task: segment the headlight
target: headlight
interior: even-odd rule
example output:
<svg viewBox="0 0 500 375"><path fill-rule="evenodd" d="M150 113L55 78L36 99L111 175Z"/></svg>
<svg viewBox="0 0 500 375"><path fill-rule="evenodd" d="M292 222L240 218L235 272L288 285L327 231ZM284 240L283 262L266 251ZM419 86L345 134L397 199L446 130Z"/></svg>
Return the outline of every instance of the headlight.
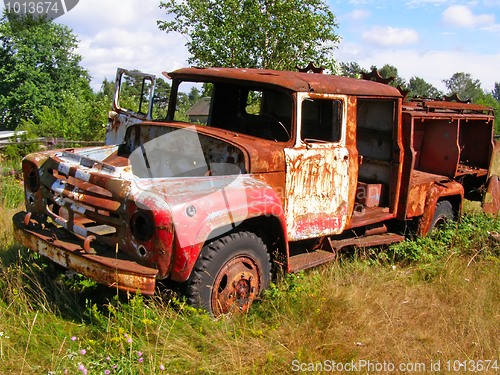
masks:
<svg viewBox="0 0 500 375"><path fill-rule="evenodd" d="M26 167L25 176L25 183L27 188L30 192L34 193L38 191L40 187L40 182L39 173L37 168L34 164L30 163L29 164L27 169Z"/></svg>
<svg viewBox="0 0 500 375"><path fill-rule="evenodd" d="M130 226L132 233L137 240L143 242L149 241L153 237L155 228L155 224L150 214L146 211L139 210L134 213L130 221Z"/></svg>

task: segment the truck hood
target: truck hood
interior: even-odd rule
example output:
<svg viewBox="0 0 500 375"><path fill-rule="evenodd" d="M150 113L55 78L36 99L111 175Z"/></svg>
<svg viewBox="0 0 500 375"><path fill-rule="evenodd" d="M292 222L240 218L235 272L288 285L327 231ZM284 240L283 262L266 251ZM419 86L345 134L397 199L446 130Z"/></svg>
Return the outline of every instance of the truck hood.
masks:
<svg viewBox="0 0 500 375"><path fill-rule="evenodd" d="M246 173L258 173L281 172L285 171L285 164L284 147L291 147L292 141L285 143L272 141L226 130L203 125L189 124L172 121L166 121L162 122L145 122L132 126L129 131L136 132L138 128L149 128L153 127L157 128L156 132L165 133L167 128L173 131L181 129L198 133L201 140L208 138L212 139L216 144L225 143L236 147L242 151L245 158L245 165ZM142 130L140 135L143 136Z"/></svg>

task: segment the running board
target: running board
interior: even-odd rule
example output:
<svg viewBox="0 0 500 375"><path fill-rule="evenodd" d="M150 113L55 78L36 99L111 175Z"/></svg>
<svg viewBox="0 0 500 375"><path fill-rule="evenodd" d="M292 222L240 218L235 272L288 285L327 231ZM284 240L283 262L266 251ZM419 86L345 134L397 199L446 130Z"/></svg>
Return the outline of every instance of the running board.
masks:
<svg viewBox="0 0 500 375"><path fill-rule="evenodd" d="M300 254L290 257L288 261L289 267L289 272L295 273L305 269L317 266L336 259L337 257L337 252L344 247L349 246L364 247L368 247L399 242L405 240L404 236L391 233L382 234L339 240L332 240L328 237L325 242L325 246L330 248L331 251L319 250Z"/></svg>

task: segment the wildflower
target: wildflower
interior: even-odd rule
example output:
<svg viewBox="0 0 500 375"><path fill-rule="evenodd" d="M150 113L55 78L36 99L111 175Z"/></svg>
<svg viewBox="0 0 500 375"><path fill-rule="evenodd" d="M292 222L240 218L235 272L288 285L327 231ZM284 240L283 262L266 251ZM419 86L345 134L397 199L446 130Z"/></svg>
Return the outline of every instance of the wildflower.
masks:
<svg viewBox="0 0 500 375"><path fill-rule="evenodd" d="M141 357L142 356L142 352L140 351L138 351L137 354L137 356Z"/></svg>
<svg viewBox="0 0 500 375"><path fill-rule="evenodd" d="M77 339L74 335L72 338L71 336L71 340L74 341Z"/></svg>
<svg viewBox="0 0 500 375"><path fill-rule="evenodd" d="M113 365L114 370L115 369L119 366L115 364L116 365Z"/></svg>
<svg viewBox="0 0 500 375"><path fill-rule="evenodd" d="M128 334L124 334L124 338L127 338L128 336Z"/></svg>
<svg viewBox="0 0 500 375"><path fill-rule="evenodd" d="M84 349L82 349L81 352L82 355L85 355L86 354L86 350Z"/></svg>
<svg viewBox="0 0 500 375"><path fill-rule="evenodd" d="M110 361L110 357L108 355L106 358L107 361Z"/></svg>
<svg viewBox="0 0 500 375"><path fill-rule="evenodd" d="M105 370L104 373L105 374L107 375L110 374L110 370Z"/></svg>
<svg viewBox="0 0 500 375"><path fill-rule="evenodd" d="M132 338L128 337L130 338L127 338L127 342L130 343L132 343Z"/></svg>
<svg viewBox="0 0 500 375"><path fill-rule="evenodd" d="M83 364L80 364L79 369L84 375L87 375L87 370Z"/></svg>
<svg viewBox="0 0 500 375"><path fill-rule="evenodd" d="M142 363L144 359L143 358L142 356L140 359L139 357L139 363Z"/></svg>
<svg viewBox="0 0 500 375"><path fill-rule="evenodd" d="M165 370L165 368L163 364L160 364L160 370L163 371Z"/></svg>

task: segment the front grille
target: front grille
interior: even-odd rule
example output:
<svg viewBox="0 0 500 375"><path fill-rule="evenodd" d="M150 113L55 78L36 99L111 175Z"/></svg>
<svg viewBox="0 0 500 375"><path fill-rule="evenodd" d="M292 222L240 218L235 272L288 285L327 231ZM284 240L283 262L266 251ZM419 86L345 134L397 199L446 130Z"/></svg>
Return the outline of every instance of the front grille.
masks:
<svg viewBox="0 0 500 375"><path fill-rule="evenodd" d="M47 213L52 219L56 223L79 236L84 238L93 234L97 239L109 244L116 244L117 236L123 229L123 221L120 216L119 208L121 204L110 190L91 182L90 168L58 160L57 164L48 167L42 180L43 190L45 197ZM100 179L105 183L106 179Z"/></svg>

